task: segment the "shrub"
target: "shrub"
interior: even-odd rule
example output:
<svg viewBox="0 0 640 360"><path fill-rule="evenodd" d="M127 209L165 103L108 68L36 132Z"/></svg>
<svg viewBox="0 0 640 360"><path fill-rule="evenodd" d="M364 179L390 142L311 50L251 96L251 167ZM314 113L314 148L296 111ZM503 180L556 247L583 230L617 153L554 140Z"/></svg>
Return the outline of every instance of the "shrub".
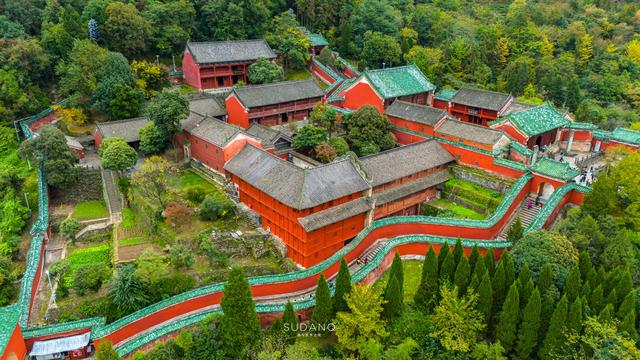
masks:
<svg viewBox="0 0 640 360"><path fill-rule="evenodd" d="M165 210L165 216L169 225L173 227L180 227L184 225L188 224L193 212L192 209L181 203L177 202L170 202L167 206Z"/></svg>
<svg viewBox="0 0 640 360"><path fill-rule="evenodd" d="M60 232L74 243L76 239L76 235L81 227L80 223L73 217L69 217L62 222L60 226Z"/></svg>
<svg viewBox="0 0 640 360"><path fill-rule="evenodd" d="M202 203L205 198L207 194L206 190L203 186L197 185L192 186L188 187L184 190L184 198L190 203L198 205Z"/></svg>
<svg viewBox="0 0 640 360"><path fill-rule="evenodd" d="M209 195L204 199L199 213L201 220L206 220L210 221L227 218L235 213L235 207L230 201L226 200L217 199Z"/></svg>
<svg viewBox="0 0 640 360"><path fill-rule="evenodd" d="M546 263L550 264L555 275L556 285L561 288L570 269L577 264L578 256L578 252L566 236L555 233L543 231L531 232L515 243L512 249L511 254L518 270L527 263L531 271L532 276L537 279L542 269Z"/></svg>
<svg viewBox="0 0 640 360"><path fill-rule="evenodd" d="M73 287L78 294L82 296L86 291L90 290L94 292L98 291L102 285L110 276L110 269L104 264L97 263L93 264L88 264L82 265L74 272L73 279Z"/></svg>
<svg viewBox="0 0 640 360"><path fill-rule="evenodd" d="M349 147L345 139L341 137L333 136L328 140L329 146L330 144L332 148L334 148L337 156L342 156L346 154L349 150Z"/></svg>
<svg viewBox="0 0 640 360"><path fill-rule="evenodd" d="M178 244L170 248L169 254L170 252L171 264L176 268L190 268L193 264L194 260L192 251L182 244Z"/></svg>
<svg viewBox="0 0 640 360"><path fill-rule="evenodd" d="M314 150L316 155L317 160L318 160L323 163L328 163L332 161L336 158L336 150L330 145L326 143L322 143L322 144L317 145Z"/></svg>

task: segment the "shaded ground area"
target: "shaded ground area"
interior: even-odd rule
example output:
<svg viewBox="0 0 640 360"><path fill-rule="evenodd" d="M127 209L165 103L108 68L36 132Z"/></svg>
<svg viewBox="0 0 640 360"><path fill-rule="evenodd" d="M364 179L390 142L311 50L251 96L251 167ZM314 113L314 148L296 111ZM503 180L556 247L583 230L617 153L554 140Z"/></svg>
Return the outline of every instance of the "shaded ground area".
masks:
<svg viewBox="0 0 640 360"><path fill-rule="evenodd" d="M51 206L57 206L63 204L73 204L86 201L103 200L102 180L100 171L94 170L82 170L79 173L75 182L68 187L62 189L52 188L50 189L51 201Z"/></svg>

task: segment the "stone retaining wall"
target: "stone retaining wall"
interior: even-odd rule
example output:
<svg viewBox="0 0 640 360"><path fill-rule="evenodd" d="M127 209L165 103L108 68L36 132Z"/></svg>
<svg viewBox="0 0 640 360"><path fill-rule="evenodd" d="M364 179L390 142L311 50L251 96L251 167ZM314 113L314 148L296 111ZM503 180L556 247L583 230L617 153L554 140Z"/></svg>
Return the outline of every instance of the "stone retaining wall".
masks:
<svg viewBox="0 0 640 360"><path fill-rule="evenodd" d="M485 176L480 175L473 172L473 170L467 168L462 166L450 166L449 168L454 176L454 177L471 182L489 189L502 193L506 193L510 189L510 185L499 179L490 177L489 175Z"/></svg>

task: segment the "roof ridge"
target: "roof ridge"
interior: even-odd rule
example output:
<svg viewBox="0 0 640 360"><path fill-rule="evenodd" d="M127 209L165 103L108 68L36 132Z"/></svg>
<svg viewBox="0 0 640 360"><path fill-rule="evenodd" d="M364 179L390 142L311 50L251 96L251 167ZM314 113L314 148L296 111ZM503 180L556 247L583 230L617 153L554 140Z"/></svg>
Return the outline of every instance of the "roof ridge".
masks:
<svg viewBox="0 0 640 360"><path fill-rule="evenodd" d="M420 104L402 100L398 98L389 106L391 106L397 102L411 106L428 109L431 109L439 111L441 113L447 113L447 111L443 109L438 108L428 105L424 104Z"/></svg>
<svg viewBox="0 0 640 360"><path fill-rule="evenodd" d="M396 147L382 151L381 151L377 153L364 156L359 158L359 160L366 159L374 158L378 156L394 152L395 151L399 151L400 149L404 149L410 147L421 145L425 143L429 143L435 141L435 139L433 138L427 138L427 139L409 144Z"/></svg>
<svg viewBox="0 0 640 360"><path fill-rule="evenodd" d="M458 123L460 123L478 128L492 131L498 133L503 133L502 131L489 127L464 121L454 118L447 118L438 128L440 128L444 122L450 121ZM437 131L437 127L436 130Z"/></svg>
<svg viewBox="0 0 640 360"><path fill-rule="evenodd" d="M287 80L278 82L262 84L250 85L239 87L238 88L234 87L233 90L252 89L259 88L268 87L281 84L297 83L308 82L314 82L316 81L312 78L306 78L308 79L292 80Z"/></svg>
<svg viewBox="0 0 640 360"><path fill-rule="evenodd" d="M505 95L510 96L514 96L510 93L506 93L492 90L483 89L478 87L468 86L464 86L457 90L458 91L465 89L470 90L474 90L492 93L497 94Z"/></svg>
<svg viewBox="0 0 640 360"><path fill-rule="evenodd" d="M258 38L254 39L250 39L230 40L226 40L214 41L216 40L208 41L203 41L197 42L189 41L188 40L187 45L194 44L205 44L224 43L228 43L249 42L265 42L266 44L266 40L263 38Z"/></svg>
<svg viewBox="0 0 640 360"><path fill-rule="evenodd" d="M130 122L143 119L147 119L147 120L151 121L148 116L143 116L139 117L131 118L127 119L123 119L111 121L98 122L97 121L96 126L98 126L113 124L117 124L121 123Z"/></svg>
<svg viewBox="0 0 640 360"><path fill-rule="evenodd" d="M394 70L398 69L414 67L416 68L418 67L414 64L407 64L409 65L404 65L398 66L388 67L376 69L370 69L363 71L363 74L374 72L386 71L390 70Z"/></svg>

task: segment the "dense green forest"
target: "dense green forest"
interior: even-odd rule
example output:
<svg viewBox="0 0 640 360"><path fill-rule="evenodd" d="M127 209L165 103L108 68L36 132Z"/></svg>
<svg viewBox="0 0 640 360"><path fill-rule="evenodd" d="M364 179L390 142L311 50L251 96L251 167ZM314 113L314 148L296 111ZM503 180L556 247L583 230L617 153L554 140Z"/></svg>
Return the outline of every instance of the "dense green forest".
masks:
<svg viewBox="0 0 640 360"><path fill-rule="evenodd" d="M575 113L578 120L593 122L607 129L622 126L638 127L640 99L640 4L634 1L529 1L497 2L475 1L349 0L330 1L242 0L149 0L127 1L103 0L5 0L0 9L0 83L3 90L0 96L0 121L6 123L41 109L50 102L72 95L84 95L79 102L85 110L99 109L116 119L141 113L143 94L149 97L149 88L160 84L149 84L142 71L119 80L113 94L105 94L95 87L101 82L116 85L115 81L100 78L101 68L108 62L116 62L116 55L108 55L108 51L120 53L130 61L144 59L154 62L157 56L168 66L174 54L179 62L186 41L265 38L284 55L284 64L293 67L304 66L304 41L292 30L299 24L325 35L334 50L361 67L383 67L415 62L438 87L470 85L507 92L531 102L550 101ZM124 113L113 114L109 107L110 100L124 108ZM285 14L290 8L295 15Z"/></svg>

